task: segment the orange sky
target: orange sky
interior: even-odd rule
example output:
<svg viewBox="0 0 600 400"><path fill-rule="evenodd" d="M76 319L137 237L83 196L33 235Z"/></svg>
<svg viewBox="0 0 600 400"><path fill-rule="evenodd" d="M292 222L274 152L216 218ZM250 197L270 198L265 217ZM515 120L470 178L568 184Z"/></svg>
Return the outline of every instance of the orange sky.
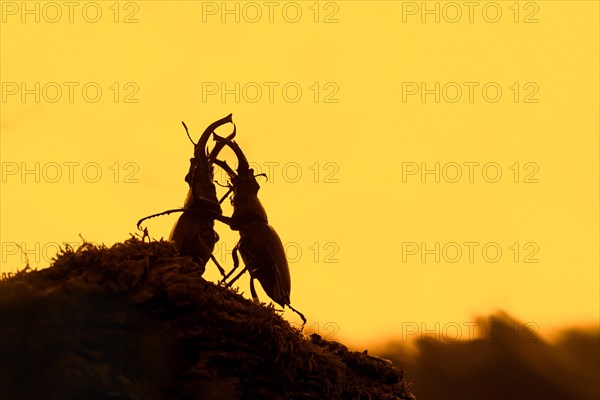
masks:
<svg viewBox="0 0 600 400"><path fill-rule="evenodd" d="M261 181L260 198L288 250L292 280L292 304L309 318L309 325L327 335L355 344L405 334L412 328L439 330L452 326L468 327L477 315L503 309L544 332L565 324L597 324L599 315L598 202L599 27L597 2L485 2L471 8L460 3L416 2L277 2L270 6L263 3L229 2L225 10L220 2L82 2L70 7L56 3L1 1L1 134L2 182L1 205L1 272L13 272L25 265L15 244L23 244L33 265L43 269L62 242L78 243L80 232L88 241L109 244L127 239L138 218L183 204L187 189L184 179L193 150L179 121L184 120L196 138L208 124L232 112L238 128L238 142L258 169L269 174L269 182ZM222 240L217 246L218 259L229 266L236 235L217 224ZM152 237L168 236L176 215L147 222ZM216 269L208 266L207 279L217 279ZM241 278L240 287L248 293L248 278Z"/></svg>

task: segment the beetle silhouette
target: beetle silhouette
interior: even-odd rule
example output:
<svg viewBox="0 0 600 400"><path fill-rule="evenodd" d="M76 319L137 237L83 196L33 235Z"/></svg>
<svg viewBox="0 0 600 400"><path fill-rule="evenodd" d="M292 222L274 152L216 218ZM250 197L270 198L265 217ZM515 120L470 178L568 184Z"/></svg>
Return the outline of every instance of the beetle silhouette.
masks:
<svg viewBox="0 0 600 400"><path fill-rule="evenodd" d="M222 215L220 203L226 198L227 194L219 201L217 197L216 189L213 180L214 178L212 160L216 158L225 143L217 143L209 154L206 145L210 136L216 128L228 123L232 123L232 114L214 122L207 127L194 147L194 155L190 160L189 170L184 179L188 183L189 188L183 208L169 210L143 218L138 221L137 226L141 230L140 224L146 219L181 211L182 214L174 225L169 238L175 245L179 254L192 256L197 264L201 265L203 273L209 258L213 261L223 276L226 274L212 254L215 244L220 239L214 228L215 215ZM235 124L234 131L227 137L231 139L236 135ZM186 125L182 122L188 136L193 143Z"/></svg>
<svg viewBox="0 0 600 400"><path fill-rule="evenodd" d="M237 174L225 161L214 159L213 163L221 167L228 173L231 182L233 213L231 217L215 216L217 220L226 223L233 230L239 231L240 239L232 251L232 257L234 261L234 267L221 281L230 287L235 281L247 271L250 275L250 286L253 299L259 301L254 285L254 279L258 280L269 297L283 308L287 306L299 315L305 325L306 319L302 313L293 308L290 304L291 281L288 263L282 241L274 229L269 225L266 212L257 196L260 187L251 168L244 154L236 142L213 133L214 138L217 143L225 144L233 150L238 160ZM227 284L226 281L239 266L238 251L241 255L245 268Z"/></svg>

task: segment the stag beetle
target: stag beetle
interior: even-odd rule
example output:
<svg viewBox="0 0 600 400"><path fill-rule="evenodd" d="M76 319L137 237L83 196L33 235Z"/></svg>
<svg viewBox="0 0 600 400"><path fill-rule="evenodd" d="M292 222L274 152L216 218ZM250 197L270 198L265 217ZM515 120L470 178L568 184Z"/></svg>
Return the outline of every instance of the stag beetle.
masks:
<svg viewBox="0 0 600 400"><path fill-rule="evenodd" d="M223 275L226 276L224 271L212 254L215 245L219 238L218 234L214 231L214 216L222 214L220 203L228 196L229 192L219 201L217 197L216 190L213 180L213 170L212 161L218 154L225 144L217 143L209 155L207 147L208 139L215 129L227 123L232 123L232 114L229 115L209 125L194 146L194 157L190 159L190 168L184 179L190 185L183 208L169 210L140 219L137 224L139 230L141 222L146 219L177 212L183 212L172 229L169 239L174 242L179 254L193 256L196 262L202 266L204 272L205 266L210 257ZM190 136L186 124L182 122L190 141L194 143ZM232 139L236 133L234 123L234 132L227 137Z"/></svg>
<svg viewBox="0 0 600 400"><path fill-rule="evenodd" d="M293 308L290 304L291 281L289 268L284 248L281 240L275 230L269 225L266 212L257 196L260 187L254 174L254 170L250 168L247 159L237 143L228 138L224 138L213 133L214 138L218 144L225 144L233 150L238 160L237 175L224 160L213 159L213 163L221 167L228 173L231 182L233 213L231 217L215 215L215 219L227 224L233 230L240 231L240 240L232 250L232 257L234 261L234 268L220 281L230 287L247 269L250 275L250 286L253 299L258 300L254 285L254 278L258 280L269 297L282 307L287 306L299 315L305 324L306 320L303 314ZM239 274L228 283L225 282L239 266L238 251L241 255L246 267Z"/></svg>

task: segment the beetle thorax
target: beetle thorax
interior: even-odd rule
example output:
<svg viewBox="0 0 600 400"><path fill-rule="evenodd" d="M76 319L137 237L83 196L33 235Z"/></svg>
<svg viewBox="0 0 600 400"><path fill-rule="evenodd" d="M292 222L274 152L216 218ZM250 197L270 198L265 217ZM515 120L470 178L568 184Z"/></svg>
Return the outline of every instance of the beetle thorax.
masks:
<svg viewBox="0 0 600 400"><path fill-rule="evenodd" d="M238 193L233 196L233 207L234 211L232 217L236 219L252 220L264 222L268 222L267 216L266 212L259 199L255 196L242 195Z"/></svg>

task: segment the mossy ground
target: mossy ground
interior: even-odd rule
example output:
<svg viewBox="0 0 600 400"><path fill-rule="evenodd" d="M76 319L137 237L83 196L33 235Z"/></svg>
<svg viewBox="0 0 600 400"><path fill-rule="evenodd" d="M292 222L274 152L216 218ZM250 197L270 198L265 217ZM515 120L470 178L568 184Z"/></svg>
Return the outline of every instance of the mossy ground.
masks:
<svg viewBox="0 0 600 400"><path fill-rule="evenodd" d="M133 238L108 248L87 243L75 251L69 247L60 253L49 268L32 272L24 272L0 282L0 398L7 399L119 399L414 399L400 371L384 360L364 353L350 351L341 343L324 340L315 334L308 338L278 315L273 308L246 299L232 290L208 282L200 276L201 267L189 257L178 256L173 246L165 241L144 242Z"/></svg>

